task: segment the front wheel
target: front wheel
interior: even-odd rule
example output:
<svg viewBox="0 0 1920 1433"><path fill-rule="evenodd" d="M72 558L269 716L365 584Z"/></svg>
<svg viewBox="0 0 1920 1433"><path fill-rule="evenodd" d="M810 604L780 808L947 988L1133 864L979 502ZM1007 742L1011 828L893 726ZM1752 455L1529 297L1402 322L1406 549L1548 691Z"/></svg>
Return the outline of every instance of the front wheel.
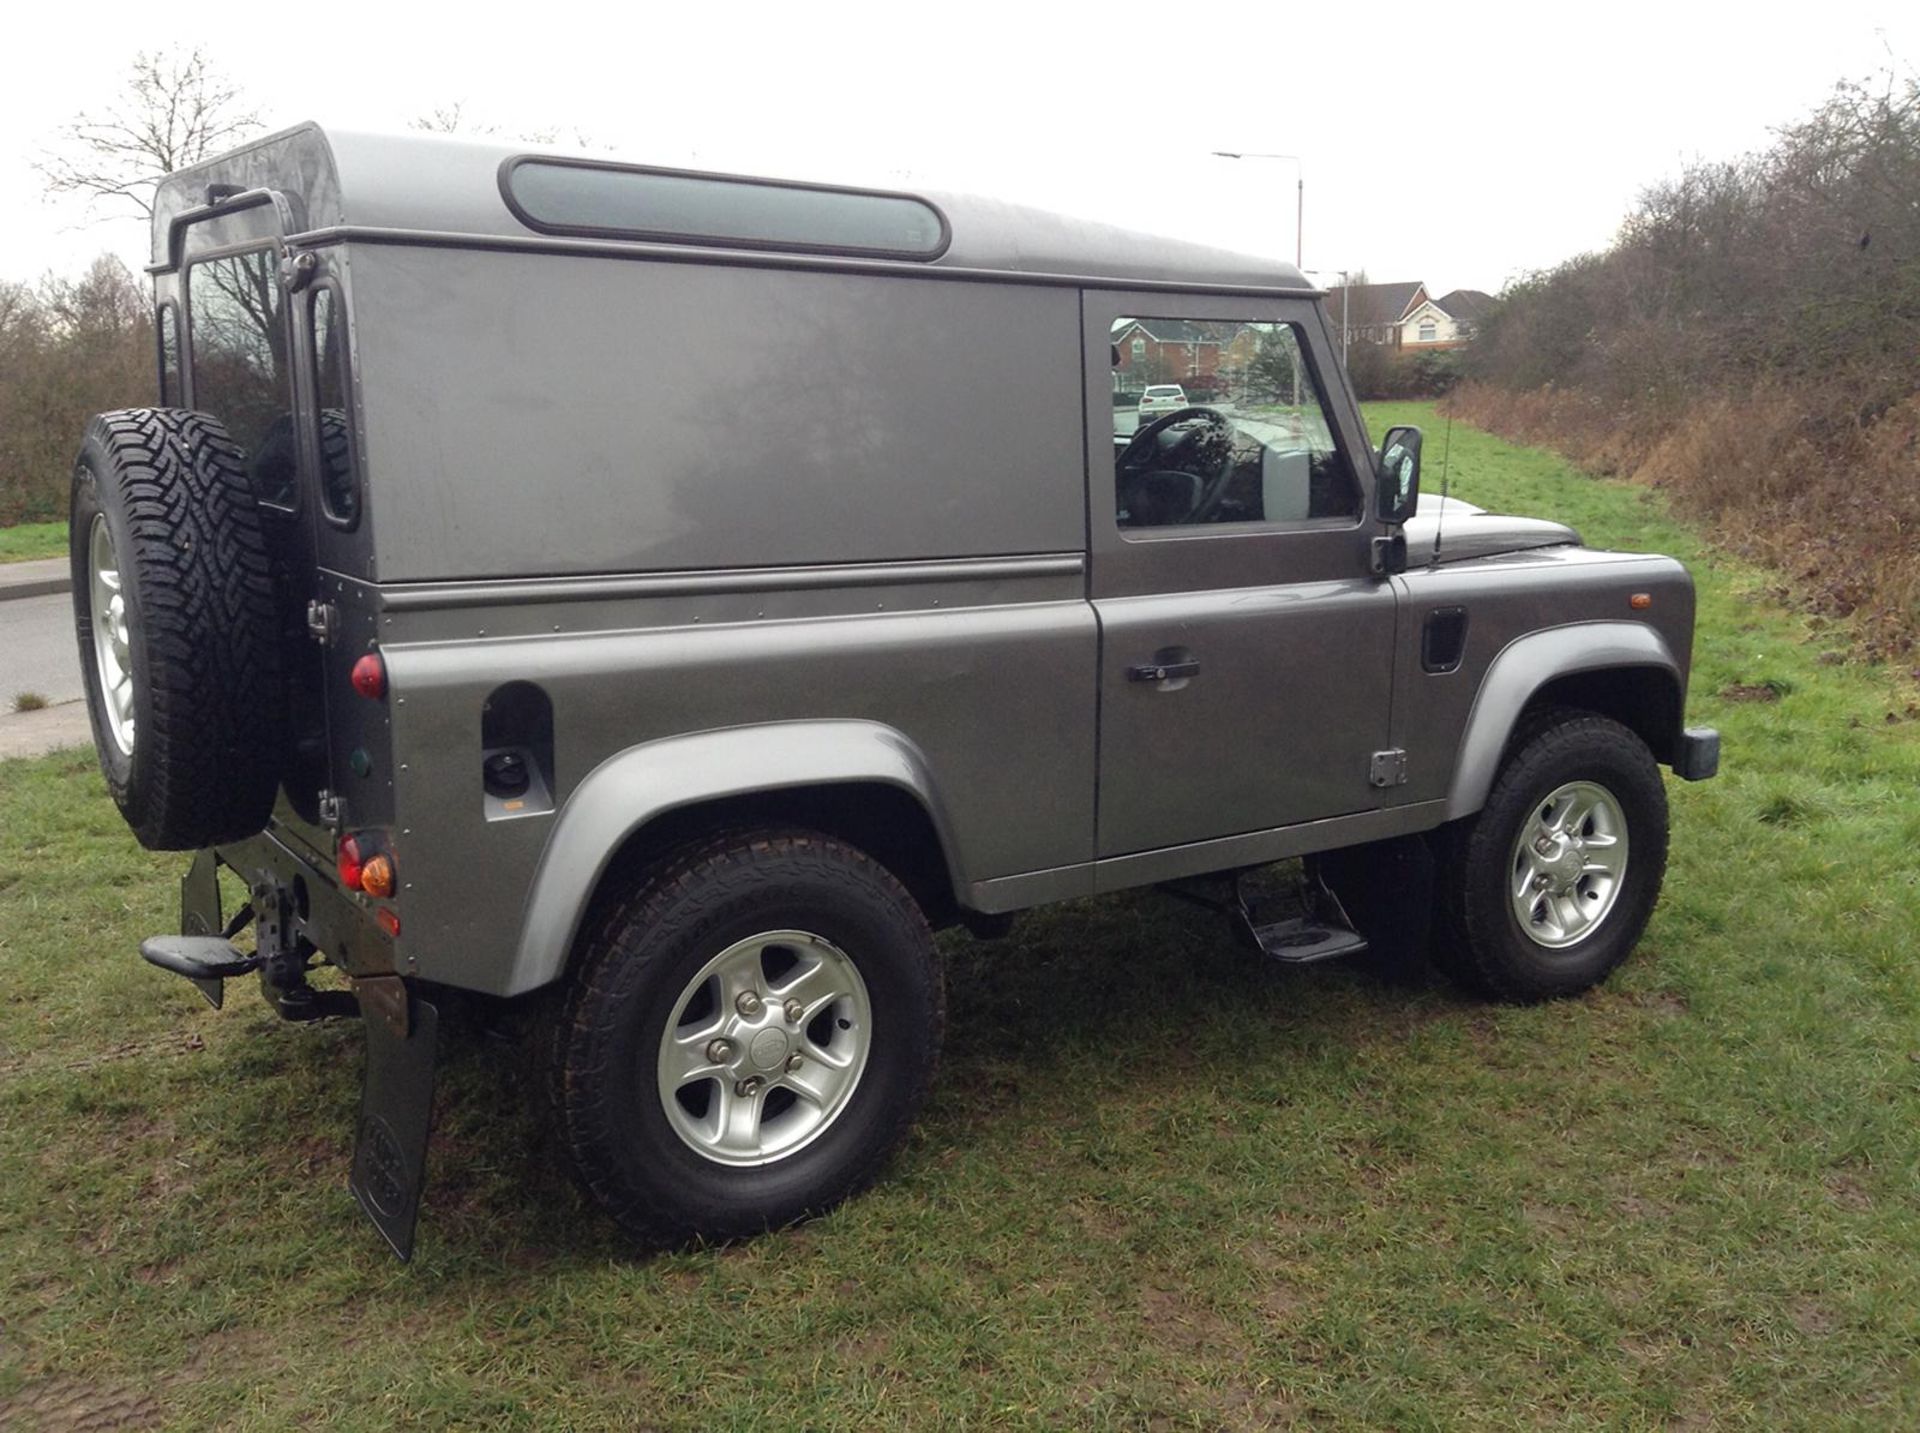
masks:
<svg viewBox="0 0 1920 1433"><path fill-rule="evenodd" d="M853 847L815 832L733 832L687 848L637 881L592 927L546 1040L550 1094L571 1161L587 1189L626 1231L648 1244L747 1236L827 1209L869 1181L905 1136L931 1081L944 1024L943 986L928 927L912 897L887 870Z"/></svg>
<svg viewBox="0 0 1920 1433"><path fill-rule="evenodd" d="M1561 710L1542 713L1518 738L1480 813L1441 833L1441 960L1451 975L1495 998L1531 1002L1579 993L1602 981L1632 951L1651 915L1663 881L1668 845L1668 810L1658 767L1644 742L1624 725L1599 715Z"/></svg>

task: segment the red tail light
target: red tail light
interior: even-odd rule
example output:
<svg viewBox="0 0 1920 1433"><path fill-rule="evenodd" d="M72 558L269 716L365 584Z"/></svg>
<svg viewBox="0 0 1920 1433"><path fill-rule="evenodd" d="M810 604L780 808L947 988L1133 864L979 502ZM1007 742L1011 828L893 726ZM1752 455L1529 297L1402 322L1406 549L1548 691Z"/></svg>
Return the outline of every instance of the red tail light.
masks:
<svg viewBox="0 0 1920 1433"><path fill-rule="evenodd" d="M360 657L353 665L350 675L350 681L357 694L372 700L380 699L385 695L387 682L384 660L378 652L368 652Z"/></svg>
<svg viewBox="0 0 1920 1433"><path fill-rule="evenodd" d="M360 890L363 869L362 856L358 842L353 836L347 836L341 840L337 849L337 870L340 881L348 890Z"/></svg>

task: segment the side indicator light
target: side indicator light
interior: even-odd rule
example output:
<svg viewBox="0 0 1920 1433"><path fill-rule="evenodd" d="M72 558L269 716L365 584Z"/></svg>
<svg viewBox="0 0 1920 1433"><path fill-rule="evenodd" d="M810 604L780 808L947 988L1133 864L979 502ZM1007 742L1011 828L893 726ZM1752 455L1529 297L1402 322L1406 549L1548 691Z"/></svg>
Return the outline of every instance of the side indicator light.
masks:
<svg viewBox="0 0 1920 1433"><path fill-rule="evenodd" d="M400 932L401 924L400 919L397 914L388 908L382 907L377 910L376 917L377 922L385 933L390 937L397 937Z"/></svg>
<svg viewBox="0 0 1920 1433"><path fill-rule="evenodd" d="M391 898L395 887L394 870L391 858L384 853L376 853L365 860L360 872L360 889L369 895L379 899Z"/></svg>
<svg viewBox="0 0 1920 1433"><path fill-rule="evenodd" d="M360 848L355 837L349 836L342 839L337 850L337 871L341 884L350 890L361 890L363 867Z"/></svg>
<svg viewBox="0 0 1920 1433"><path fill-rule="evenodd" d="M1638 610L1644 610L1650 608L1652 604L1651 593L1635 593L1630 596L1629 603L1631 609Z"/></svg>
<svg viewBox="0 0 1920 1433"><path fill-rule="evenodd" d="M357 693L371 700L381 699L385 695L387 682L383 658L376 652L368 652L356 660L350 672L350 682Z"/></svg>

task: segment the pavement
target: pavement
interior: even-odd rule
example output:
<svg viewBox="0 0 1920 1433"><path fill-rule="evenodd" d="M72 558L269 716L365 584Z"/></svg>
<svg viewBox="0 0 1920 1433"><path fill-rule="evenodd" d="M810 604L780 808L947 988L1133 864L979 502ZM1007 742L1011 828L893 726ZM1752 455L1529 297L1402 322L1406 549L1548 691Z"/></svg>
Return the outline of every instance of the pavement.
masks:
<svg viewBox="0 0 1920 1433"><path fill-rule="evenodd" d="M68 564L62 558L45 561L0 564L0 759L37 755L60 748L91 745L91 731L84 699L83 681L73 632ZM15 696L31 693L50 703L44 709L26 712L14 711Z"/></svg>
<svg viewBox="0 0 1920 1433"><path fill-rule="evenodd" d="M69 561L63 558L0 563L0 600L67 593L71 586Z"/></svg>

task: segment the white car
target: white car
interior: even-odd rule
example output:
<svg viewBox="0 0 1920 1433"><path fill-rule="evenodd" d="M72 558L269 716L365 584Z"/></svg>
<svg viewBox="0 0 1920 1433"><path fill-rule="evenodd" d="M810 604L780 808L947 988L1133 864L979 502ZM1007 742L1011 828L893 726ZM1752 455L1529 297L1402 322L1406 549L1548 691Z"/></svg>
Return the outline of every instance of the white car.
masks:
<svg viewBox="0 0 1920 1433"><path fill-rule="evenodd" d="M1191 406L1182 387L1178 385L1151 385L1144 390L1138 405L1139 425L1144 426L1155 418Z"/></svg>

